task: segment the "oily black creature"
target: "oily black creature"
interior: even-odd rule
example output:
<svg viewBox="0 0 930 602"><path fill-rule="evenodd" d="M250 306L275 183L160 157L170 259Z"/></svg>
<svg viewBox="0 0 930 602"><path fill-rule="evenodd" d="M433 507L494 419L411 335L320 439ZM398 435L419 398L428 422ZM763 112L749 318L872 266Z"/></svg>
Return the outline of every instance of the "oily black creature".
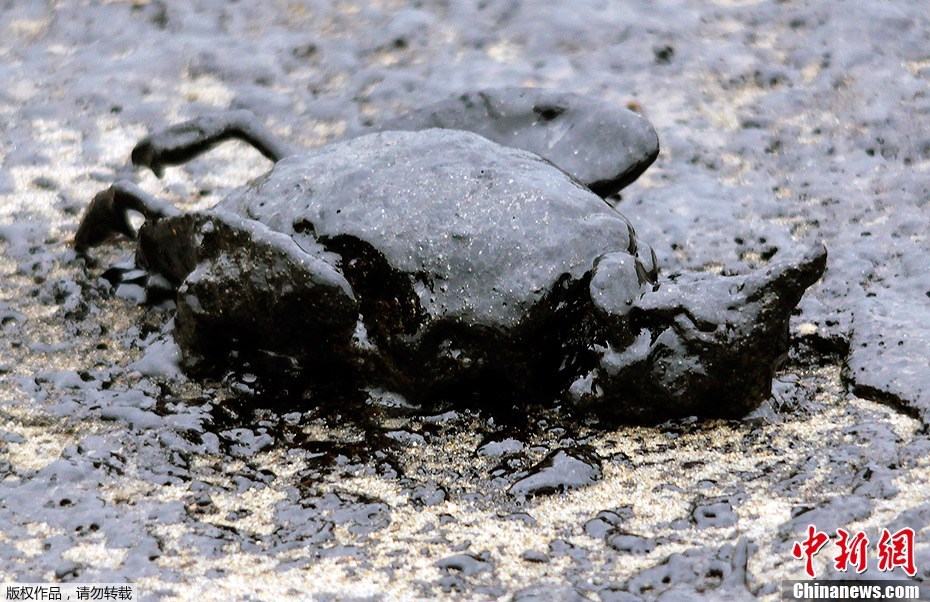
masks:
<svg viewBox="0 0 930 602"><path fill-rule="evenodd" d="M426 403L432 396L474 394L490 400L506 395L561 396L602 415L638 422L688 415L738 417L770 396L773 371L788 348L788 320L804 291L822 275L827 253L820 244L795 259L779 259L751 275L725 277L694 273L660 281L653 251L636 237L631 224L590 188L606 194L631 181L654 160L659 146L651 125L636 114L575 95L503 89L460 98L425 112L422 129L377 131L308 151L294 151L278 141L250 114L234 111L173 126L144 139L132 152L133 163L161 173L165 166L183 163L231 136L247 140L276 165L208 211L184 213L123 181L94 198L74 239L81 253L117 233L136 237L125 214L137 210L147 219L138 232L137 263L176 289L175 337L183 352L184 368L193 373L222 369L230 348L256 352L298 368L310 378L325 379L334 367L349 368L364 385L386 387ZM573 163L593 127L615 142L593 162Z"/></svg>

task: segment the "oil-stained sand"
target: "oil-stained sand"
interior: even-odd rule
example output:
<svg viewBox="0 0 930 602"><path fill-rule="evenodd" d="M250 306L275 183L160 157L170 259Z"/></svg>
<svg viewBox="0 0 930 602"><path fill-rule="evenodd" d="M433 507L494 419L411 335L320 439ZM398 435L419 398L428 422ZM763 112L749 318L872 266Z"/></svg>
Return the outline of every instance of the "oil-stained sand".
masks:
<svg viewBox="0 0 930 602"><path fill-rule="evenodd" d="M874 541L882 527L917 529L919 578L928 575L926 389L927 241L928 21L922 3L860 3L853 12L822 4L727 2L538 7L516 3L394 5L317 2L259 5L19 3L0 9L0 235L5 241L0 262L0 579L11 580L138 581L148 592L181 599L290 596L411 598L432 596L624 599L625 594L654 598L671 589L706 591L709 598L774 597L777 580L802 574L789 549L806 528L865 530ZM92 195L110 183L146 130L217 108L249 108L295 144L316 145L460 91L502 85L540 85L575 90L621 104L636 102L658 129L664 149L653 168L624 193L619 205L666 269L746 270L808 237L824 238L831 254L827 277L805 301L791 331L805 337L779 380L773 410L743 423L669 424L659 428L604 428L550 407L498 413L470 410L422 415L386 395L375 405L344 399L345 409L286 399L249 405L241 382L193 383L158 375L165 349L136 364L170 315L133 305L131 286L115 294L98 276L130 248L113 249L87 270L67 248L79 214ZM211 206L231 188L268 169L258 154L232 144L160 179L144 174L140 185L187 208ZM601 479L585 488L523 501L507 492L538 462L559 448L599 457ZM841 373L850 340L857 393L891 401L885 406L850 395Z"/></svg>

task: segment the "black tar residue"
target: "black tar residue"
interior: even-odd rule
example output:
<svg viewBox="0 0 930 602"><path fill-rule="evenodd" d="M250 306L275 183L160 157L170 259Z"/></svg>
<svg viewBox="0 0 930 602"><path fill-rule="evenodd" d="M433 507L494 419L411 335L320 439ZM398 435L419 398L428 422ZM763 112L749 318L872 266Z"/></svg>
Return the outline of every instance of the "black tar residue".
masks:
<svg viewBox="0 0 930 602"><path fill-rule="evenodd" d="M35 129L38 120L56 120L80 139L75 166L99 188L111 182L123 158L106 163L109 140L98 116L109 114L146 128L166 123L183 77L231 89L231 107L251 109L310 143L315 126L346 120L352 133L455 92L534 81L622 102L636 100L659 129L665 150L646 184L613 199L671 272L722 265L739 273L792 247L794 235L824 237L832 255L825 281L804 300L796 320L818 327L795 348L794 364L760 417L737 425L747 454L766 449L758 423L817 413L818 380L803 369L810 363L844 361L849 386L927 421L930 291L926 267L930 99L926 87L927 13L921 4L864 3L839 14L832 3L733 6L642 5L609 12L568 2L543 15L531 6L494 1L452 8L430 4L389 14L372 8L348 16L320 1L286 16L264 6L200 6L155 2L48 8L36 3L0 8L7 58L0 67L0 104L14 111L0 126L0 194L47 200L61 233L32 201L0 224L5 258L16 263L0 301L0 377L19 397L0 400L0 420L29 428L65 430L75 442L40 469L22 469L5 459L38 431L0 430L1 565L17 580L127 581L156 575L168 583L187 578L164 557L175 553L158 525L184 524L183 544L209 558L223 558L229 544L246 552L302 551L290 567L309 566L330 555L367 559L366 541L391 521L390 503L321 484L366 473L395 479L412 504L432 505L450 499L499 509L501 516L532 525L532 503L510 493L518 482L559 489L632 461L622 455L592 458L590 450L605 431L560 407L522 408L516 416L460 407L429 415L362 398L320 405L299 395L257 400L242 376L200 390L144 375L111 359L110 349L138 354L154 340L168 314L149 307L128 328L114 322L110 286L64 250L86 200L57 157ZM608 548L620 557L660 550L668 542L629 530L630 510L618 502L523 557L528 564L567 558L569 568L555 581L513 593L517 600L591 598L623 600L699 592L732 597L776 592L745 569L757 546L726 530L725 541L670 554L620 584L591 558ZM900 495L894 480L929 451L925 433L904 446L888 423L850 407L859 422L798 463L743 477L769 480L772 496L787 497L817 477L825 495L808 497L770 537L785 549L810 523L825 531L870 517L879 501ZM215 494L268 487L275 478L254 454L278 450L304 460L298 483L275 505L273 533L261 536L211 521ZM417 585L426 597L448 590L485 598L509 593L488 550L464 547L437 561L442 578ZM670 533L729 527L745 500L739 488L709 498L698 481L686 487L694 507L662 527ZM425 467L403 470L418 442L441 447L464 432L480 434L469 470L451 475ZM67 549L105 537L107 546L130 550L116 569L68 560ZM923 528L930 520L928 505L918 503L889 520L887 528ZM658 428L668 443L710 426L683 421ZM34 308L51 308L64 335L46 338L42 319L26 318ZM25 554L11 542L32 540L36 522L51 527L34 554ZM86 357L79 369L54 370L46 358ZM193 181L205 181L214 164L198 162L187 169ZM354 547L333 546L335 529L357 533ZM187 117L218 107L196 99L182 104ZM458 520L448 515L431 527L441 540ZM307 436L313 426L342 429L338 438ZM159 499L165 485L183 488L181 499ZM113 486L138 483L132 495L108 494ZM81 427L101 419L111 424L97 433ZM930 558L923 552L916 560L924 580ZM21 187L18 178L28 168L40 172ZM450 45L442 24L463 33ZM190 198L195 192L178 183L176 196ZM226 525L243 517L244 509L230 511ZM196 464L203 457L222 458L205 468ZM40 410L27 423L22 410Z"/></svg>

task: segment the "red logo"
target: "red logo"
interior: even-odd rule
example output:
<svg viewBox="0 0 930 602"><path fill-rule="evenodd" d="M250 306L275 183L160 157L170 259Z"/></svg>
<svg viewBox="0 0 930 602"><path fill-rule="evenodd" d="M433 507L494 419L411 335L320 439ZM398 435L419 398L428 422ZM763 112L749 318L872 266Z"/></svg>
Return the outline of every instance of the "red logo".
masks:
<svg viewBox="0 0 930 602"><path fill-rule="evenodd" d="M914 530L910 528L904 528L893 534L886 529L882 529L882 534L877 546L879 559L878 567L879 571L890 571L897 567L901 567L907 575L914 576L916 572L914 561Z"/></svg>
<svg viewBox="0 0 930 602"><path fill-rule="evenodd" d="M828 536L824 533L817 531L813 525L808 526L808 537L802 542L794 544L792 551L793 556L798 559L806 557L806 564L805 568L806 572L811 578L815 578L815 572L813 566L813 558L827 542L829 540Z"/></svg>
<svg viewBox="0 0 930 602"><path fill-rule="evenodd" d="M908 575L913 577L916 573L914 558L914 545L915 531L910 528L904 528L892 534L887 529L883 529L876 547L878 558L878 570L884 572L892 571L896 568L901 568ZM834 567L840 571L846 571L852 568L858 573L864 573L868 567L867 553L869 540L864 532L851 533L839 527L836 531L837 536L835 544L839 550L834 557ZM802 541L794 543L792 550L793 557L805 560L805 572L811 579L816 577L812 559L829 541L828 535L817 530L815 526L809 525L807 531L807 537Z"/></svg>
<svg viewBox="0 0 930 602"><path fill-rule="evenodd" d="M843 529L839 528L837 532L838 539L835 544L841 549L834 560L834 565L837 570L846 572L850 564L855 568L857 573L863 573L867 568L868 562L866 552L869 541L864 532L858 532L850 539L850 533Z"/></svg>

